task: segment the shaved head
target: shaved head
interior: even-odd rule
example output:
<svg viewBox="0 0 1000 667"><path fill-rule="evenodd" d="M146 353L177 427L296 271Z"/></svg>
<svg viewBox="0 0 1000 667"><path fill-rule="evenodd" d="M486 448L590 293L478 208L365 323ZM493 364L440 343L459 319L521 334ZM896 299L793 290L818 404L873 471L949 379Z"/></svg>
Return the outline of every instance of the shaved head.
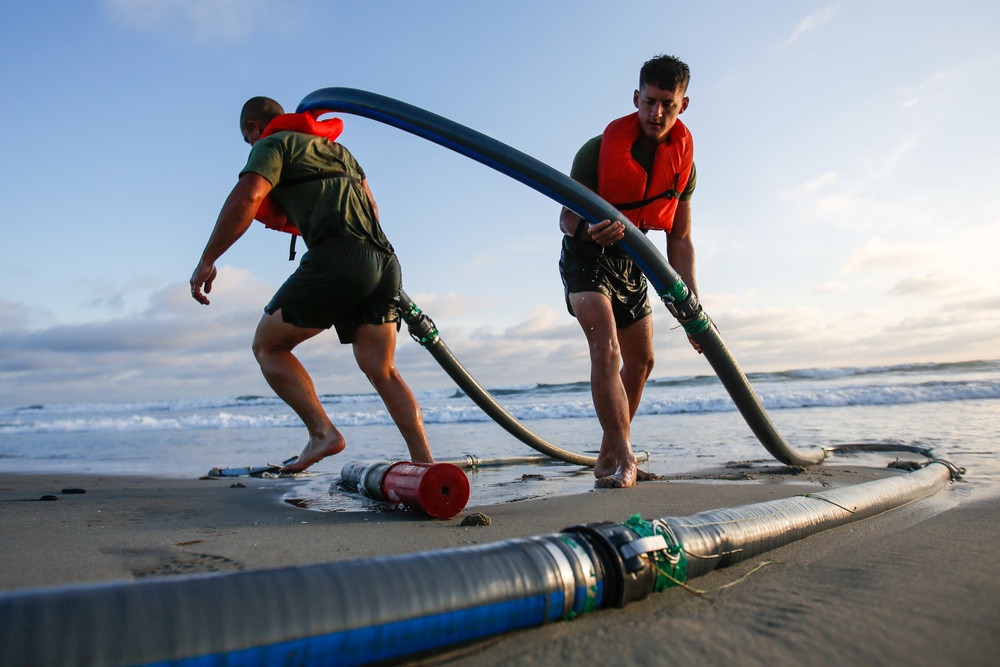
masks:
<svg viewBox="0 0 1000 667"><path fill-rule="evenodd" d="M270 98L257 96L250 99L245 103L242 109L240 119L240 127L241 131L247 129L248 122L253 121L257 123L261 129L267 126L275 117L284 113L283 109L279 103Z"/></svg>

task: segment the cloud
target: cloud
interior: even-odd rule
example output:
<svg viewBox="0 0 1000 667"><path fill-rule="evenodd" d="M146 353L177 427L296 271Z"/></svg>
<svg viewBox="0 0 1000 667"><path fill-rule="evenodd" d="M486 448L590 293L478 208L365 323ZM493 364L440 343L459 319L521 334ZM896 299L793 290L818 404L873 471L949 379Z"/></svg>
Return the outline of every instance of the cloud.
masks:
<svg viewBox="0 0 1000 667"><path fill-rule="evenodd" d="M782 193L782 197L792 199L799 199L815 195L819 191L826 190L841 183L842 172L837 171L829 171L816 178L810 180L799 184L790 190Z"/></svg>
<svg viewBox="0 0 1000 667"><path fill-rule="evenodd" d="M894 243L878 237L874 237L865 242L848 261L842 270L846 273L864 270L886 270L925 267L942 259L944 255L938 247L928 243Z"/></svg>
<svg viewBox="0 0 1000 667"><path fill-rule="evenodd" d="M981 67L982 61L971 61L955 67L939 70L931 73L916 84L904 87L898 94L904 99L900 104L900 109L905 111L914 110L921 107L932 107L938 105L946 100L953 87Z"/></svg>
<svg viewBox="0 0 1000 667"><path fill-rule="evenodd" d="M471 296L451 292L441 295L434 293L420 292L410 293L406 291L415 305L432 318L444 318L459 317L472 309L481 307L482 303Z"/></svg>
<svg viewBox="0 0 1000 667"><path fill-rule="evenodd" d="M823 294L842 294L849 293L851 289L851 285L848 283L840 281L826 281L813 288L813 293L822 295Z"/></svg>
<svg viewBox="0 0 1000 667"><path fill-rule="evenodd" d="M796 27L792 34L781 43L782 48L787 48L809 33L814 31L821 27L830 21L840 9L840 4L829 5L811 14L802 20Z"/></svg>
<svg viewBox="0 0 1000 667"><path fill-rule="evenodd" d="M178 28L183 32L201 40L227 40L245 38L261 27L272 28L275 21L281 24L287 24L288 8L282 5L280 12L273 0L104 0L105 7L114 18L127 25L144 30L163 31Z"/></svg>
<svg viewBox="0 0 1000 667"><path fill-rule="evenodd" d="M256 280L250 272L222 267L210 308L191 301L186 283L169 284L150 296L146 308L122 316L89 322L32 327L18 317L8 318L0 329L0 404L9 405L89 401L106 402L271 394L250 352L250 340L271 288ZM759 294L712 297L712 315L736 361L746 372L807 367L881 364L1000 357L1000 294L948 299L948 312L898 313L851 301L847 311L820 305L814 307L756 306ZM484 387L587 381L590 372L588 347L577 322L561 310L541 304L531 307L526 317L509 327L453 327L443 312L469 305L463 296L427 294L413 295L417 303L436 319L444 344ZM296 350L321 394L371 392L371 386L357 368L349 346L341 345L331 332L309 340ZM709 363L690 349L684 332L659 304L654 305L654 343L658 360L653 377L713 374ZM410 339L403 330L398 341L396 363L413 390L452 388L454 384L429 352ZM933 298L934 274L899 282L898 291ZM868 246L872 257L892 256L898 248L884 242ZM22 314L28 311L14 302L0 303L0 313Z"/></svg>
<svg viewBox="0 0 1000 667"><path fill-rule="evenodd" d="M61 323L35 327L31 317L0 320L0 402L9 403L73 400L123 400L130 397L165 397L228 394L243 382L262 389L250 351L250 341L261 312L272 290L254 279L249 272L222 267L213 294L213 305L207 309L192 300L186 283L170 284L148 297L147 307L134 314L79 323ZM15 313L31 311L14 303Z"/></svg>
<svg viewBox="0 0 1000 667"><path fill-rule="evenodd" d="M0 330L11 328L17 328L31 326L36 322L43 319L47 320L51 319L51 314L42 313L36 309L21 303L5 299L0 299Z"/></svg>
<svg viewBox="0 0 1000 667"><path fill-rule="evenodd" d="M960 296L966 293L967 278L959 273L938 271L928 273L918 276L910 277L897 282L889 291L889 295L902 296L914 296L930 298L938 298L950 296Z"/></svg>

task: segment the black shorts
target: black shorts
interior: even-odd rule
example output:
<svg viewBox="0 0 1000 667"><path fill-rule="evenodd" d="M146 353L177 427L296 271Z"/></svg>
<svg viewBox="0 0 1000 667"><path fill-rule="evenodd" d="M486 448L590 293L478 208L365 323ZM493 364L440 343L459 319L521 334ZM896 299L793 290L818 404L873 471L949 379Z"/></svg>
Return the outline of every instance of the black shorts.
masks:
<svg viewBox="0 0 1000 667"><path fill-rule="evenodd" d="M401 270L396 255L354 238L338 237L325 240L320 246L309 249L303 256L299 266L278 290L265 309L266 314L272 314L281 309L282 321L299 327L328 329L334 326L342 344L352 343L356 328L362 324L381 324L395 322L398 330L400 324L399 293L401 282Z"/></svg>
<svg viewBox="0 0 1000 667"><path fill-rule="evenodd" d="M600 292L610 299L617 328L625 328L650 315L652 311L647 293L647 280L638 265L622 250L613 247L601 252L601 247L597 243L575 240L568 236L564 236L559 266L565 292L566 304L570 314L575 316L569 298L569 294L584 292Z"/></svg>

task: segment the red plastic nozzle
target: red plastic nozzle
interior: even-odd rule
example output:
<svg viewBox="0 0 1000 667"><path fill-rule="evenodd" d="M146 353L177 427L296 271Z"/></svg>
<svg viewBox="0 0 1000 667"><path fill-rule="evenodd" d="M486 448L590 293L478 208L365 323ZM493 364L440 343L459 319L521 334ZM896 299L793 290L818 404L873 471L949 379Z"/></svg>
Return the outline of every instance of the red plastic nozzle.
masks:
<svg viewBox="0 0 1000 667"><path fill-rule="evenodd" d="M435 518L445 519L453 517L463 510L470 496L470 487L468 479L464 471L454 464L446 463L427 464L402 461L391 464L386 471L383 480L383 490L385 499L390 502L397 503L419 510Z"/></svg>

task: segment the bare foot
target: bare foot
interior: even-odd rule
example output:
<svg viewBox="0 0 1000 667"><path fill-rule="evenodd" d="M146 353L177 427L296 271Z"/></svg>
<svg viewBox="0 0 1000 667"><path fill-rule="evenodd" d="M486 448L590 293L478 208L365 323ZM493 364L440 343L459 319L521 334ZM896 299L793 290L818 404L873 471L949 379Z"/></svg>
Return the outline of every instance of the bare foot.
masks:
<svg viewBox="0 0 1000 667"><path fill-rule="evenodd" d="M647 471L637 470L637 482L652 481L660 480L662 478L658 475Z"/></svg>
<svg viewBox="0 0 1000 667"><path fill-rule="evenodd" d="M600 488L628 488L634 486L637 480L637 470L634 463L630 466L621 467L613 473L608 475L598 477L595 483L595 487Z"/></svg>
<svg viewBox="0 0 1000 667"><path fill-rule="evenodd" d="M278 472L283 473L294 473L303 471L315 463L325 458L336 454L344 450L346 446L346 442L341 434L335 433L330 440L319 440L311 438L295 462L283 466Z"/></svg>

